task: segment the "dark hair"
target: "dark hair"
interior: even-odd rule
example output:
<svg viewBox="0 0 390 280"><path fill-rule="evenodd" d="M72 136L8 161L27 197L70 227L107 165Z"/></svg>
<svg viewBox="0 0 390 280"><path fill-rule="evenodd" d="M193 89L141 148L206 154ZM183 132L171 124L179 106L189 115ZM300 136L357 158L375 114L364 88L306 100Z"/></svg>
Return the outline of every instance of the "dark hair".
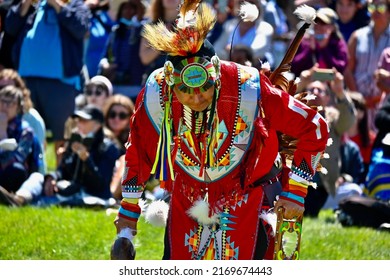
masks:
<svg viewBox="0 0 390 280"><path fill-rule="evenodd" d="M253 53L252 49L248 46L243 44L237 44L239 45L235 45L232 50L232 54L239 52L241 52L245 54L245 57L249 62L253 63Z"/></svg>
<svg viewBox="0 0 390 280"><path fill-rule="evenodd" d="M118 27L115 31L115 36L119 38L124 38L126 34L127 30L127 26L124 23L120 22L122 12L127 6L131 9L134 9L134 15L136 14L137 6L132 2L128 0L126 1L121 3L118 9L116 17L116 21L118 22Z"/></svg>
<svg viewBox="0 0 390 280"><path fill-rule="evenodd" d="M151 18L152 22L156 23L160 20L164 21L165 15L165 9L163 5L163 0L154 0L151 4L150 8L151 14Z"/></svg>

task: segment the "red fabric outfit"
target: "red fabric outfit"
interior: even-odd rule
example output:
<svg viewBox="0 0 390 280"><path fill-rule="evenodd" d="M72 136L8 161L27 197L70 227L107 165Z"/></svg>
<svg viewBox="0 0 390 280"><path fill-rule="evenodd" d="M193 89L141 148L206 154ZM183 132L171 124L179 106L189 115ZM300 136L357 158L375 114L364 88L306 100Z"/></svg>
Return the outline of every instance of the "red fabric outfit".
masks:
<svg viewBox="0 0 390 280"><path fill-rule="evenodd" d="M291 197L306 195L293 191L289 183L289 178L304 182L310 181L327 142L328 130L325 120L316 112L273 86L265 75L260 75L257 69L221 61L221 87L216 107L219 121L217 143L213 143L216 163L207 166L200 177L200 158L202 158L202 135L197 133L199 113L186 109L173 94L172 107L173 132L177 151L174 168L175 180L166 182L165 187L171 194L170 208L167 226L170 254L170 259L253 259L258 233L258 227L264 194L262 188L251 185L269 172L278 154L277 131L290 135L299 139L291 170L284 171L282 183L284 192L296 194ZM126 156L126 168L122 183L124 198L139 198L143 190L143 184L148 180L155 158L163 110L163 102L166 86L163 77L163 69L157 69L149 78L145 88L141 92L137 100L136 111L131 120L131 131ZM219 214L220 223L211 225L199 224L187 214L188 209L198 200L203 200L206 194L211 207L210 215ZM122 203L119 215L124 218L132 216L126 203Z"/></svg>

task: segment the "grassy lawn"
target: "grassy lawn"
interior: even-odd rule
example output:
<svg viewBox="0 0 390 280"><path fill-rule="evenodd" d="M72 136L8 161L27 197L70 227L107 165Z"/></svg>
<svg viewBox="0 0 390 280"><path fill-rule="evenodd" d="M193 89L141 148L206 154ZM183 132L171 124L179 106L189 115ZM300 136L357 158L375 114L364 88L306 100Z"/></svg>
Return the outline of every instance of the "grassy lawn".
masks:
<svg viewBox="0 0 390 280"><path fill-rule="evenodd" d="M115 228L113 224L115 214L108 214L105 210L97 209L51 207L45 208L24 207L20 208L11 208L0 205L1 224L0 229L0 260L108 260L110 255L110 247L115 238ZM370 228L342 227L335 219L331 210L321 212L319 218L315 219L306 218L303 222L303 229L301 247L301 259L306 260L390 260L390 233L378 231ZM141 260L160 260L163 252L163 242L164 230L147 224L141 216L138 228L139 233L134 240L137 252L136 259ZM46 155L49 170L54 170L55 166L53 145L49 143Z"/></svg>
<svg viewBox="0 0 390 280"><path fill-rule="evenodd" d="M115 237L115 229L113 223L116 214L107 214L105 210L96 209L64 208L55 207L43 208L26 207L22 208L11 208L0 206L1 225L0 230L0 260L108 260L111 245ZM331 211L323 211L318 219L305 219L303 223L303 230L301 246L301 260L390 260L390 233L366 228L345 228L336 222ZM141 260L157 260L161 259L163 248L163 229L146 224L141 217L139 225L139 232L135 240L135 244L137 252L136 259Z"/></svg>

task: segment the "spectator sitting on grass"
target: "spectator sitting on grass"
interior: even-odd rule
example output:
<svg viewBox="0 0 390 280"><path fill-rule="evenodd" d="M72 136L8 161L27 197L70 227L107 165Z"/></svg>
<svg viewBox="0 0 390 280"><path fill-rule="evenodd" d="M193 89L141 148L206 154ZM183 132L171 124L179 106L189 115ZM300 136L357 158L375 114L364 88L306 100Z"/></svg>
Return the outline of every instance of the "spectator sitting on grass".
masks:
<svg viewBox="0 0 390 280"><path fill-rule="evenodd" d="M22 90L12 85L9 85L0 90L0 178L0 185L6 190L12 192L18 189L31 172L38 171L39 167L42 163L42 158L41 149L32 129L27 122L22 120L23 112L23 94Z"/></svg>
<svg viewBox="0 0 390 280"><path fill-rule="evenodd" d="M111 199L110 187L110 183L113 173L115 163L119 156L119 151L117 145L103 134L103 124L104 120L103 113L93 105L88 105L82 109L75 112L73 116L77 119L77 128L72 137L68 140L63 158L59 166L55 172L48 174L44 176L38 173L33 173L28 180L24 182L20 189L14 194L8 192L4 189L0 189L0 201L7 205L20 206L29 203L40 206L55 204L75 206L91 205L110 206L115 202Z"/></svg>
<svg viewBox="0 0 390 280"><path fill-rule="evenodd" d="M44 121L42 117L39 113L34 107L34 104L32 103L30 91L26 86L24 81L16 70L7 68L0 71L0 88L4 87L8 85L13 85L21 89L23 93L23 120L25 120L33 130L36 137L38 141L41 146L42 158L42 163L39 167L39 172L45 173L47 168L45 159L46 141L46 126Z"/></svg>

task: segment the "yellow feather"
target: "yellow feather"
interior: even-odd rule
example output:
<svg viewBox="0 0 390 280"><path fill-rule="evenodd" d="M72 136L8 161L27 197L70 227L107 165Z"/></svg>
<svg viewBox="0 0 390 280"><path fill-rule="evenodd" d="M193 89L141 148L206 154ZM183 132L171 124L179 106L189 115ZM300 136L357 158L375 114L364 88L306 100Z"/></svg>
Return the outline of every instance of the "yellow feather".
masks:
<svg viewBox="0 0 390 280"><path fill-rule="evenodd" d="M188 0L186 1L182 1L182 3L180 7L180 13L181 15L185 15L187 12L191 11L195 11L198 6L202 1L203 0Z"/></svg>
<svg viewBox="0 0 390 280"><path fill-rule="evenodd" d="M192 7L196 7L195 14L195 20L194 24L190 23L186 26L183 17L181 21L184 25L176 28L177 29L169 31L162 21L156 24L146 24L144 30L143 35L153 49L166 53L172 56L178 56L176 55L184 56L195 53L200 49L208 33L213 27L216 21L216 16L213 9L207 4L202 3L198 4L202 1L184 1L185 8L181 7L180 14L181 17L194 10L187 10ZM183 15L181 11L185 12Z"/></svg>

